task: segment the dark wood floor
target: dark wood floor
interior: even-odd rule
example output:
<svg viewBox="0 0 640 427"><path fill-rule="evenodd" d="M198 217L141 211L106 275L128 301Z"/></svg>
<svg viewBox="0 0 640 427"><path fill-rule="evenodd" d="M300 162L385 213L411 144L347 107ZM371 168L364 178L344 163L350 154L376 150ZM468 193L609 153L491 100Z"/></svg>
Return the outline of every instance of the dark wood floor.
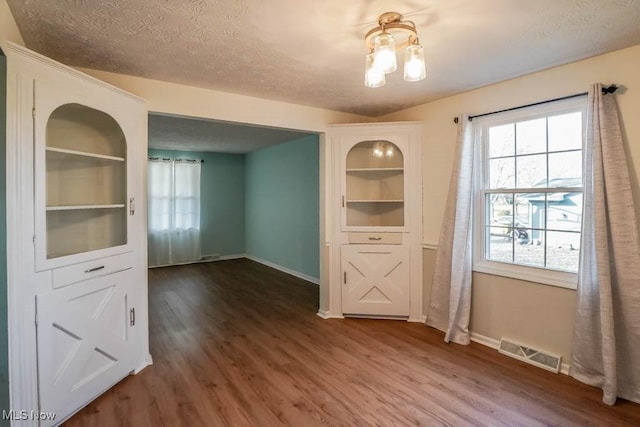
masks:
<svg viewBox="0 0 640 427"><path fill-rule="evenodd" d="M248 260L235 260L150 270L150 346L155 363L136 376L130 376L69 420L68 426L264 426L287 425L297 426L442 425L531 426L640 425L640 406L623 400L611 408L601 403L601 392L565 376L553 374L501 355L481 345L460 346L444 344L440 333L423 325L396 321L355 319L323 320L316 315L318 300L317 286Z"/></svg>

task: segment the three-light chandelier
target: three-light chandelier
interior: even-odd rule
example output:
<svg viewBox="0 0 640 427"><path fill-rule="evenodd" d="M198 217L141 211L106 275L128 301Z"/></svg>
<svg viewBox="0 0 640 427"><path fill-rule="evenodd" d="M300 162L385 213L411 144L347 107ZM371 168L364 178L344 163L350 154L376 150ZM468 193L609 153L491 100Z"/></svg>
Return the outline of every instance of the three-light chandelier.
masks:
<svg viewBox="0 0 640 427"><path fill-rule="evenodd" d="M423 47L420 45L415 24L411 21L402 21L402 15L396 12L387 12L379 16L378 22L379 26L372 29L365 35L365 43L371 52L366 55L365 68L365 86L374 88L383 86L386 82L385 75L397 70L396 50L405 48L404 69L404 80L411 82L423 80L426 76L426 71ZM396 43L395 37L406 36L406 41Z"/></svg>

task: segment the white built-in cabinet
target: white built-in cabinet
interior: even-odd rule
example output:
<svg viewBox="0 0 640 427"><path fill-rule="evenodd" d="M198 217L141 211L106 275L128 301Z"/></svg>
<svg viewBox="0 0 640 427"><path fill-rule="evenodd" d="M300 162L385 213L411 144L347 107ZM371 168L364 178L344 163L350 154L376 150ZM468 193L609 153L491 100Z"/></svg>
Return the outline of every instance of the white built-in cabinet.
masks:
<svg viewBox="0 0 640 427"><path fill-rule="evenodd" d="M422 315L422 279L421 246L422 224L421 124L399 122L332 126L328 130L328 143L331 148L333 163L331 181L333 185L332 210L333 210L331 255L330 312L324 314L330 317L348 316L397 318L419 321Z"/></svg>
<svg viewBox="0 0 640 427"><path fill-rule="evenodd" d="M11 371L20 373L20 392L11 391L22 402L13 402L14 408L56 412L56 425L125 377L149 364L147 308L145 174L147 144L146 109L143 100L21 47L8 44L3 46L8 58L8 102L7 164L9 313L10 327L10 360L17 363Z"/></svg>

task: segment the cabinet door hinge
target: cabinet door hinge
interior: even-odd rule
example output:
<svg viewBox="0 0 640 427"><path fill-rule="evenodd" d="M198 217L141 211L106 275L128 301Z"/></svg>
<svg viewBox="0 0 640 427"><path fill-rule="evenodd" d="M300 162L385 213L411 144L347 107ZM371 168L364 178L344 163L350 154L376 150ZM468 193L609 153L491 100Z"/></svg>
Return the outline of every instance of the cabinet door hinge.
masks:
<svg viewBox="0 0 640 427"><path fill-rule="evenodd" d="M134 326L135 324L135 308L131 308L129 312L129 316L130 326Z"/></svg>
<svg viewBox="0 0 640 427"><path fill-rule="evenodd" d="M342 196L342 206L344 209L345 205L345 198L346 197Z"/></svg>
<svg viewBox="0 0 640 427"><path fill-rule="evenodd" d="M36 110L34 106L32 109L32 117L35 121L36 115Z"/></svg>
<svg viewBox="0 0 640 427"><path fill-rule="evenodd" d="M129 212L132 217L135 213L135 200L132 196L129 200Z"/></svg>
<svg viewBox="0 0 640 427"><path fill-rule="evenodd" d="M345 285L347 282L347 273L346 270L343 274L343 281Z"/></svg>
<svg viewBox="0 0 640 427"><path fill-rule="evenodd" d="M36 236L35 233L32 237L32 242L34 246L36 242Z"/></svg>

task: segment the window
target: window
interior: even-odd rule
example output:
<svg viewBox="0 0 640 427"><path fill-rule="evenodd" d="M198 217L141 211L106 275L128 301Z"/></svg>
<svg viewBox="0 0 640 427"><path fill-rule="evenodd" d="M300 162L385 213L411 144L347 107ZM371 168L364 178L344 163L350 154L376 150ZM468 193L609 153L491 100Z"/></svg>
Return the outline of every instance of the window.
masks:
<svg viewBox="0 0 640 427"><path fill-rule="evenodd" d="M566 287L575 288L579 259L582 210L582 146L585 133L586 97L547 104L479 118L474 121L477 155L479 159L476 194L477 205L475 231L474 270Z"/></svg>
<svg viewBox="0 0 640 427"><path fill-rule="evenodd" d="M150 159L148 166L148 244L149 266L168 265L197 260L200 256L200 162L183 160L170 160Z"/></svg>
<svg viewBox="0 0 640 427"><path fill-rule="evenodd" d="M148 170L149 182L148 192L149 204L149 230L154 231L179 230L200 229L200 164L196 162L183 161L159 160L149 162Z"/></svg>

